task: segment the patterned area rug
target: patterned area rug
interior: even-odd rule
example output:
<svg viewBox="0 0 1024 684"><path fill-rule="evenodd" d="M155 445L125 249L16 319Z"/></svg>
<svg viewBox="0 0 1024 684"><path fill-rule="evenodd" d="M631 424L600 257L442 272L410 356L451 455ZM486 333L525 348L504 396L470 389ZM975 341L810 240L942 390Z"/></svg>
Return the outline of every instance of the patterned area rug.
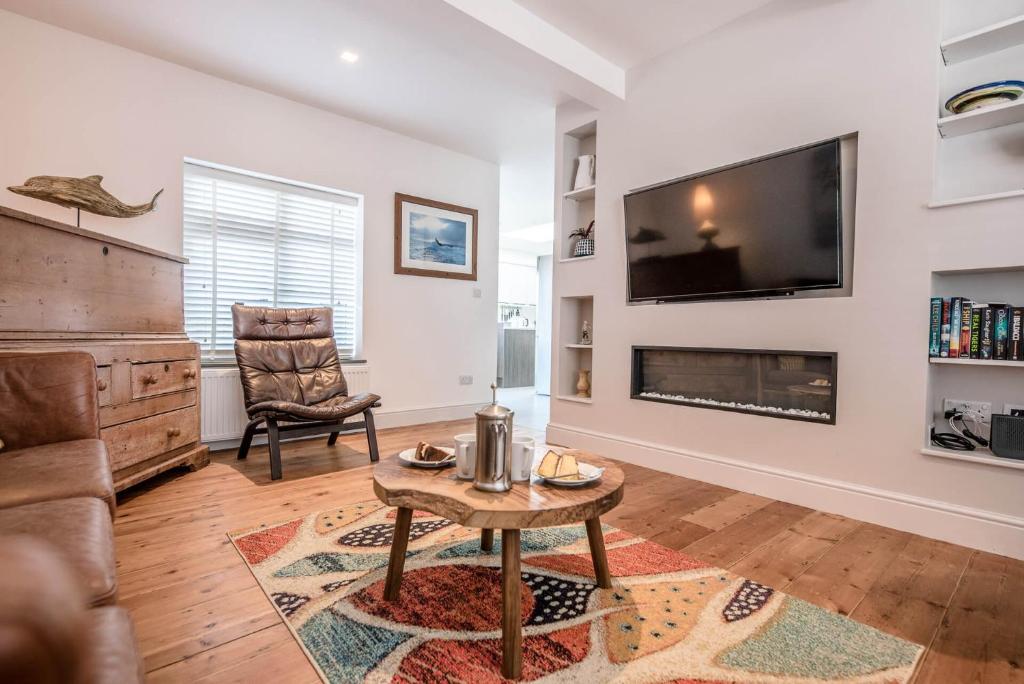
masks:
<svg viewBox="0 0 1024 684"><path fill-rule="evenodd" d="M583 524L522 532L523 682L637 682L667 684L730 682L812 682L895 683L909 680L923 648L609 526L604 527L614 588L597 588ZM381 599L393 528L394 510L372 500L229 536L324 679L329 682L454 683L474 684L505 681L500 675L500 534L490 554L479 550L479 532L420 511L414 514L400 600L391 604Z"/></svg>

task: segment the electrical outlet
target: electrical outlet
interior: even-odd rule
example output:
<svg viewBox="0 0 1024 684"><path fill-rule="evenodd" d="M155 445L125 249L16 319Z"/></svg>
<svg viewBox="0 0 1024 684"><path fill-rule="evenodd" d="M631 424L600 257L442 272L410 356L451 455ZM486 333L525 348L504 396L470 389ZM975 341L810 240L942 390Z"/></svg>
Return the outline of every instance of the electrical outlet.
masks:
<svg viewBox="0 0 1024 684"><path fill-rule="evenodd" d="M1004 406L1004 414L1017 417L1024 417L1024 405L1006 403Z"/></svg>
<svg viewBox="0 0 1024 684"><path fill-rule="evenodd" d="M459 385L473 385L473 375L460 375L459 378Z"/></svg>
<svg viewBox="0 0 1024 684"><path fill-rule="evenodd" d="M946 398L943 403L943 410L946 411L957 409L964 412L972 412L983 415L983 421L987 423L990 422L992 413L992 406L991 402L972 401L965 400L951 399Z"/></svg>

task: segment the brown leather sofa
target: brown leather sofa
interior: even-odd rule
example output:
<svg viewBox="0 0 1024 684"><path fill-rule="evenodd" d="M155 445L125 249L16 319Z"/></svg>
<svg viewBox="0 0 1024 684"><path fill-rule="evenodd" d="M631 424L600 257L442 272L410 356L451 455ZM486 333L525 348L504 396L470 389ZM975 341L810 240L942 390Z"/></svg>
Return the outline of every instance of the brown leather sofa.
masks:
<svg viewBox="0 0 1024 684"><path fill-rule="evenodd" d="M106 448L99 435L95 364L89 353L69 352L41 354L0 353L0 596L0 681L106 683L143 681L141 662L128 614L115 606L117 586L112 519L115 508L115 495Z"/></svg>
<svg viewBox="0 0 1024 684"><path fill-rule="evenodd" d="M372 408L379 405L380 396L365 392L350 397L334 341L333 312L329 307L297 309L280 309L234 304L232 309L236 359L239 367L246 411L251 420L245 430L238 454L239 459L245 459L255 434L267 434L270 454L271 480L282 478L279 441L281 434L294 437L329 433L328 446L334 445L341 429L366 427L371 463L379 459ZM362 413L363 425L345 424L346 419Z"/></svg>

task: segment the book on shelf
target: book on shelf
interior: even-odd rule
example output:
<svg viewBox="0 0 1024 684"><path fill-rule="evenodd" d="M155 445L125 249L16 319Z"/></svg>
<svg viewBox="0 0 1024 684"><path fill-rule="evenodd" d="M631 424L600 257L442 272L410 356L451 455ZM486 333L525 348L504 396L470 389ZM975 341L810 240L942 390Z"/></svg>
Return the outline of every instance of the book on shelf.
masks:
<svg viewBox="0 0 1024 684"><path fill-rule="evenodd" d="M990 304L993 310L993 358L997 360L1007 360L1007 354L1009 327L1009 307L1005 304Z"/></svg>
<svg viewBox="0 0 1024 684"><path fill-rule="evenodd" d="M949 355L950 333L951 319L950 312L951 302L951 298L942 298L942 315L940 333L940 349L939 356L946 359Z"/></svg>
<svg viewBox="0 0 1024 684"><path fill-rule="evenodd" d="M938 357L940 352L940 341L942 317L942 298L932 297L930 305L930 323L929 346L929 357Z"/></svg>
<svg viewBox="0 0 1024 684"><path fill-rule="evenodd" d="M960 359L1003 360L1024 361L1024 306L1014 306L999 302L980 303L967 297L933 297L930 301L929 357Z"/></svg>
<svg viewBox="0 0 1024 684"><path fill-rule="evenodd" d="M1024 307L1012 307L1009 328L1009 340L1008 359L1015 361L1024 361Z"/></svg>
<svg viewBox="0 0 1024 684"><path fill-rule="evenodd" d="M961 304L959 354L959 358L970 358L971 327L971 314L974 303L972 299L962 298Z"/></svg>
<svg viewBox="0 0 1024 684"><path fill-rule="evenodd" d="M993 307L987 306L982 309L980 358L983 360L991 360L993 357L993 336L994 330Z"/></svg>
<svg viewBox="0 0 1024 684"><path fill-rule="evenodd" d="M948 358L959 358L960 352L961 321L962 309L961 309L963 298L959 297L954 297L950 299L950 334L948 350Z"/></svg>
<svg viewBox="0 0 1024 684"><path fill-rule="evenodd" d="M974 359L980 359L982 317L982 312L986 307L984 305L976 304L972 305L971 318L971 337L969 354L969 358Z"/></svg>

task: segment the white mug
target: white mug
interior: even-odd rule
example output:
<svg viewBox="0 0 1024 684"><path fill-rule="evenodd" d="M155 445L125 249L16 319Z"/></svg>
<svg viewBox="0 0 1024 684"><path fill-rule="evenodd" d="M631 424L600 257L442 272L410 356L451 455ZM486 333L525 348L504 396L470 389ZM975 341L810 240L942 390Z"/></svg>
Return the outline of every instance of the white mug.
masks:
<svg viewBox="0 0 1024 684"><path fill-rule="evenodd" d="M454 436L454 440L456 461L456 474L459 479L471 479L475 476L476 460L476 436L472 433L465 433Z"/></svg>
<svg viewBox="0 0 1024 684"><path fill-rule="evenodd" d="M513 481L526 481L530 480L534 456L534 439L526 436L515 436L514 434L512 444L512 477Z"/></svg>

